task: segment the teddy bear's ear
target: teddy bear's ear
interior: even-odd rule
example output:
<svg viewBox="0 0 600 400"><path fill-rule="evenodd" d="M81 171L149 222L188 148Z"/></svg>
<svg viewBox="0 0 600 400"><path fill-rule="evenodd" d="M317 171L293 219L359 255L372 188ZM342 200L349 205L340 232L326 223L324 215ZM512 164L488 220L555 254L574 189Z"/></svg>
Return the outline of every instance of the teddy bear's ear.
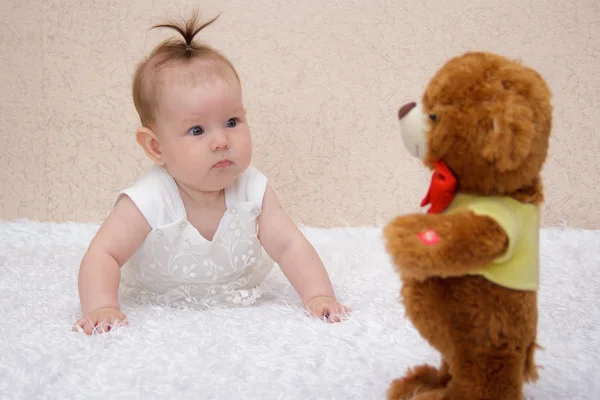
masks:
<svg viewBox="0 0 600 400"><path fill-rule="evenodd" d="M501 100L492 106L491 114L492 120L492 131L488 133L482 156L487 160L494 163L499 171L505 172L518 168L522 162L526 159L530 152L535 131L535 125L533 121L534 114L527 102L524 98L515 93L507 93L508 97Z"/></svg>

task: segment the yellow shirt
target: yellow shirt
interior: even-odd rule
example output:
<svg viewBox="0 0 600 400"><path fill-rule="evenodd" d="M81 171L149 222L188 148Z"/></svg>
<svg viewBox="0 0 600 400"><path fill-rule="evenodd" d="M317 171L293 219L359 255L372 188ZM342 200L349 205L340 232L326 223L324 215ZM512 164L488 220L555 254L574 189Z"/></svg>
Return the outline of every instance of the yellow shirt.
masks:
<svg viewBox="0 0 600 400"><path fill-rule="evenodd" d="M470 210L479 215L485 215L495 220L503 229L508 237L509 242L505 253L481 270L471 273L478 274L499 285L520 290L537 290L539 283L539 243L540 215L539 208L534 205L522 203L510 197L496 196L478 196L463 194L457 194L451 204L443 213L448 214L463 211Z"/></svg>

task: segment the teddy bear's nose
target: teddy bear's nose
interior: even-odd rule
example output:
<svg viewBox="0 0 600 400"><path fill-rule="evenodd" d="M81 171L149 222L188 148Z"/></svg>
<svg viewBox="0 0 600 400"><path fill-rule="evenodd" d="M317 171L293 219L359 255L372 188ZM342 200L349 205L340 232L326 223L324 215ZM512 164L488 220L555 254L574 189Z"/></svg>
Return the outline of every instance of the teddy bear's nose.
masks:
<svg viewBox="0 0 600 400"><path fill-rule="evenodd" d="M402 106L399 110L398 115L399 119L401 119L411 111L416 105L416 103L415 102L411 102Z"/></svg>

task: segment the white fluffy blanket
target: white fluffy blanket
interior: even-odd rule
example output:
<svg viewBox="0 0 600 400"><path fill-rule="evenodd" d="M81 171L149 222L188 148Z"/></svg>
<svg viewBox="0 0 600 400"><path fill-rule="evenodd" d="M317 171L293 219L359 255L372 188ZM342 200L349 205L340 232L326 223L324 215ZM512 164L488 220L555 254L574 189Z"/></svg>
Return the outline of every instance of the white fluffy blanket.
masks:
<svg viewBox="0 0 600 400"><path fill-rule="evenodd" d="M106 334L88 337L70 330L79 313L76 281L79 261L96 229L97 225L41 223L22 221L0 222L0 397L15 399L93 399L139 398L148 399L383 399L390 380L404 373L407 367L422 362L438 363L438 356L422 339L404 316L402 304L398 301L400 283L383 249L378 228L303 229L322 257L330 273L339 297L354 310L351 318L343 323L329 325L305 315L295 293L277 269L272 275L273 293L251 308L209 311L160 309L137 306L123 306L131 325ZM542 285L540 295L539 339L545 350L538 353L537 362L542 365L541 380L526 388L529 399L600 399L600 337L600 231L562 230L543 230L542 237Z"/></svg>

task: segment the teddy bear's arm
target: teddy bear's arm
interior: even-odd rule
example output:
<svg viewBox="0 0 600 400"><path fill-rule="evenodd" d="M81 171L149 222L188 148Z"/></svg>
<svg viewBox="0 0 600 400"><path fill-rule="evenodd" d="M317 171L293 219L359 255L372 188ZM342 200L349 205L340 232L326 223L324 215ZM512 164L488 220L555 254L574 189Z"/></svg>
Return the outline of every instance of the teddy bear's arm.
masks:
<svg viewBox="0 0 600 400"><path fill-rule="evenodd" d="M499 224L492 218L482 215L477 215L470 210L458 213L446 215L436 214L413 214L397 217L384 228L384 235L386 242L386 247L391 256L396 267L403 277L422 280L432 276L446 277L463 275L481 268L490 263L503 254L507 247L508 241L508 236Z"/></svg>

